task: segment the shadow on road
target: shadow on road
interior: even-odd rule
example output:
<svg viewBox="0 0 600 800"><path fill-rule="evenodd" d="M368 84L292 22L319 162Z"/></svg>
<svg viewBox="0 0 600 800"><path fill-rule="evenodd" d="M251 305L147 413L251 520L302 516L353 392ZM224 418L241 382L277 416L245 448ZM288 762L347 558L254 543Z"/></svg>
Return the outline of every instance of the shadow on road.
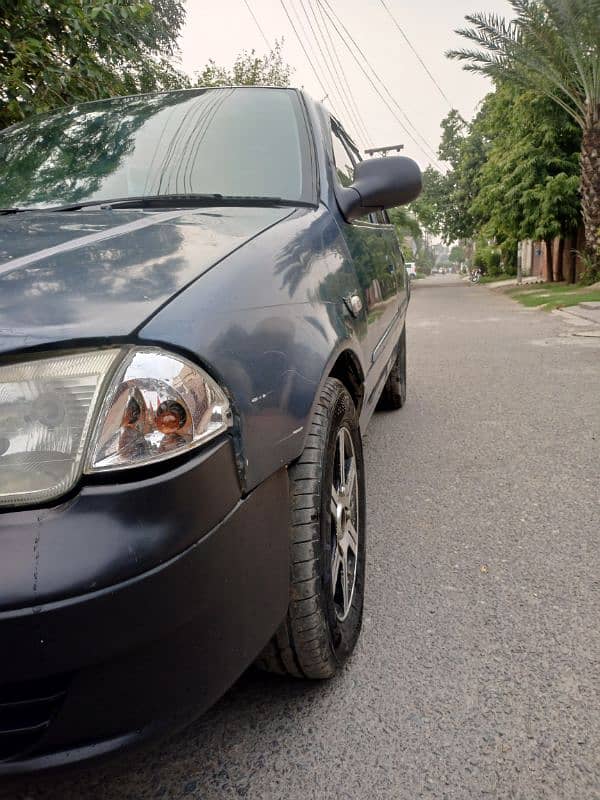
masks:
<svg viewBox="0 0 600 800"><path fill-rule="evenodd" d="M220 701L191 725L163 739L97 762L85 767L72 767L35 776L9 779L0 788L0 800L116 800L173 797L172 786L179 785L182 795L193 795L202 785L234 790L235 796L244 796L244 785L237 785L236 776L229 774L228 765L239 755L240 741L253 733L259 749L267 736L272 749L279 732L271 723L281 715L287 717L298 714L298 708L305 708L308 715L313 698L323 701L323 691L332 691L337 681L326 684L271 675L250 667ZM256 765L242 778L244 784L254 771L264 766L264 758L257 754Z"/></svg>

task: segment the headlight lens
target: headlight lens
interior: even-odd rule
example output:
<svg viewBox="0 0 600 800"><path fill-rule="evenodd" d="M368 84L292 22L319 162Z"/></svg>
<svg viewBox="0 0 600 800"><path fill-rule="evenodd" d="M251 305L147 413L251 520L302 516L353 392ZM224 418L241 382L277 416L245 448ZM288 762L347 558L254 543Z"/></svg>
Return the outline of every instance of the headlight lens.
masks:
<svg viewBox="0 0 600 800"><path fill-rule="evenodd" d="M79 477L89 431L97 401L101 397L104 380L121 350L106 350L97 352L43 359L20 364L0 367L0 505L20 505L45 501L63 494L71 488Z"/></svg>
<svg viewBox="0 0 600 800"><path fill-rule="evenodd" d="M223 432L231 423L230 405L222 389L201 369L185 359L153 347L134 350L108 350L42 359L14 365L0 366L0 507L44 502L60 496L73 487L85 466L85 473L130 468L166 459L198 446Z"/></svg>
<svg viewBox="0 0 600 800"><path fill-rule="evenodd" d="M130 353L118 369L99 416L91 446L87 472L130 468L166 459L202 444L227 429L231 422L230 405L222 389L203 371L183 358L165 353L157 349L147 348Z"/></svg>

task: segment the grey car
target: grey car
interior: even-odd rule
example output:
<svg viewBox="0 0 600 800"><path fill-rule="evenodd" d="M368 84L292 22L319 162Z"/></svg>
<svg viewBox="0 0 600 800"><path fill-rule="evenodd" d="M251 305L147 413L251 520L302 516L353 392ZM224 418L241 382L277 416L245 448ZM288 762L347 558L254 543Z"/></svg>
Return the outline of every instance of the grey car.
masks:
<svg viewBox="0 0 600 800"><path fill-rule="evenodd" d="M421 184L419 168L407 158L363 160L341 124L303 92L291 88L229 88L170 92L98 101L35 118L0 132L0 642L0 775L88 760L186 723L213 703L251 663L303 678L327 679L338 671L357 643L363 611L367 535L362 433L378 404L400 409L406 398L406 314L410 291L398 239L384 209L416 198Z"/></svg>

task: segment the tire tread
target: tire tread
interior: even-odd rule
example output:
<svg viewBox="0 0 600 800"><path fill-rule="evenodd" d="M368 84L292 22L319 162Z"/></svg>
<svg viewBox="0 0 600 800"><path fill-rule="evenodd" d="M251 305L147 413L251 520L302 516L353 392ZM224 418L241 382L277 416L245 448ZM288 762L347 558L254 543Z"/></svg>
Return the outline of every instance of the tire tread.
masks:
<svg viewBox="0 0 600 800"><path fill-rule="evenodd" d="M287 617L257 660L258 666L267 670L303 678L324 679L331 677L338 669L320 599L320 585L319 524L321 468L326 440L325 436L335 400L345 388L338 379L328 378L324 386L316 410L313 416L306 446L300 458L289 468L291 504L291 562L290 566L291 596Z"/></svg>

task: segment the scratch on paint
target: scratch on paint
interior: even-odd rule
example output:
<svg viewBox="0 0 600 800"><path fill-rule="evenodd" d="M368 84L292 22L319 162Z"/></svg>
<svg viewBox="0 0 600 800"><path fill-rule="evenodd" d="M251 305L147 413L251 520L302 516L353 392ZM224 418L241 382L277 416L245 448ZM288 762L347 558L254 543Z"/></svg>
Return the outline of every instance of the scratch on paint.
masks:
<svg viewBox="0 0 600 800"><path fill-rule="evenodd" d="M252 398L250 402L254 404L263 400L272 394L273 394L273 391L268 391L270 392L267 392Z"/></svg>
<svg viewBox="0 0 600 800"><path fill-rule="evenodd" d="M298 434L303 430L303 426L301 426L293 431L288 436L284 437L276 442L276 444L278 444L286 441L294 436Z"/></svg>
<svg viewBox="0 0 600 800"><path fill-rule="evenodd" d="M297 376L304 381L311 385L316 386L317 385L317 381L305 375L296 369L287 369L281 376L293 375Z"/></svg>
<svg viewBox="0 0 600 800"><path fill-rule="evenodd" d="M34 563L33 574L33 591L34 595L37 593L39 572L40 545L41 525L41 519L38 517L37 521L38 525L34 541L33 550L33 559Z"/></svg>

